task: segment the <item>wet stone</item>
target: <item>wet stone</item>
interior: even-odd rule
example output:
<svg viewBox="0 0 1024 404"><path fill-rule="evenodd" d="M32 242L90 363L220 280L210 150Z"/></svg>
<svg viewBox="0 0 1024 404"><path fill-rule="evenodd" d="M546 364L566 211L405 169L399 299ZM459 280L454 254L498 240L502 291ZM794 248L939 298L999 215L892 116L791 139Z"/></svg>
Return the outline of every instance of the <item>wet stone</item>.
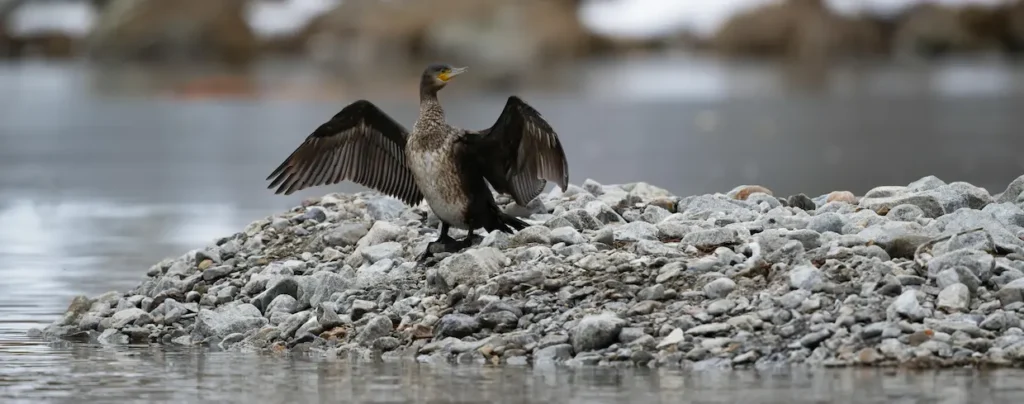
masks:
<svg viewBox="0 0 1024 404"><path fill-rule="evenodd" d="M576 352L582 352L605 348L613 343L618 338L624 322L616 316L611 314L601 314L584 317L572 331L572 346Z"/></svg>

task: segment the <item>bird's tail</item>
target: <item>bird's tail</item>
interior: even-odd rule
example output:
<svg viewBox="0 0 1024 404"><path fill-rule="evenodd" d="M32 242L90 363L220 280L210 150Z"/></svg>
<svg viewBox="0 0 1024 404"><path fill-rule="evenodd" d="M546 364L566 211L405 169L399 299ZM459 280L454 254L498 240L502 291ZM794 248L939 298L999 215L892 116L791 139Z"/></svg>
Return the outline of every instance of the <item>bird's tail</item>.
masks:
<svg viewBox="0 0 1024 404"><path fill-rule="evenodd" d="M485 229L489 232L496 230L508 233L513 233L513 229L517 231L525 228L529 226L529 224L514 216L501 212L497 212L496 219L491 226L485 226Z"/></svg>

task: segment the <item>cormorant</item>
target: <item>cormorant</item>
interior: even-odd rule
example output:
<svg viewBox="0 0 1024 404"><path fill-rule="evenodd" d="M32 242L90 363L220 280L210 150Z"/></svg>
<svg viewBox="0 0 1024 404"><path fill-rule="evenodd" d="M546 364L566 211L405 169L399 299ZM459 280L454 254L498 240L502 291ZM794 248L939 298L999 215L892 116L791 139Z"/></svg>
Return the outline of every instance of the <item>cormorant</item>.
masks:
<svg viewBox="0 0 1024 404"><path fill-rule="evenodd" d="M289 194L305 188L350 180L396 198L413 207L425 199L442 224L439 238L428 245L418 262L423 262L433 254L439 243L446 252L455 252L472 245L475 229L498 230L508 233L525 228L527 223L500 210L487 184L498 192L510 195L517 204L525 206L542 192L548 180L565 190L568 184L568 166L558 135L536 110L515 95L510 96L497 120L491 127L480 130L466 130L448 124L437 94L454 77L467 71L467 67L455 68L446 64L430 64L423 72L420 84L419 116L410 132L368 100L358 100L348 105L309 135L266 179L272 181L268 188L277 187L276 194ZM470 234L458 242L447 234L451 226L467 230Z"/></svg>

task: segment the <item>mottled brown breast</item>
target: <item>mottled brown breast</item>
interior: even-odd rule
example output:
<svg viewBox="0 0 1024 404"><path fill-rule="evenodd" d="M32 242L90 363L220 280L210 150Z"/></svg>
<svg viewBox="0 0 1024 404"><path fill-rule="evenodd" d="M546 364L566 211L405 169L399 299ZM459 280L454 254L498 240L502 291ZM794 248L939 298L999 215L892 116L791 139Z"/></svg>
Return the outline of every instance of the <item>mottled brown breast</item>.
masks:
<svg viewBox="0 0 1024 404"><path fill-rule="evenodd" d="M461 180L453 153L455 136L447 131L454 128L428 130L417 127L410 136L406 151L406 160L409 167L413 172L418 186L431 209L440 219L457 228L465 228L465 216L468 208L469 200L465 187Z"/></svg>

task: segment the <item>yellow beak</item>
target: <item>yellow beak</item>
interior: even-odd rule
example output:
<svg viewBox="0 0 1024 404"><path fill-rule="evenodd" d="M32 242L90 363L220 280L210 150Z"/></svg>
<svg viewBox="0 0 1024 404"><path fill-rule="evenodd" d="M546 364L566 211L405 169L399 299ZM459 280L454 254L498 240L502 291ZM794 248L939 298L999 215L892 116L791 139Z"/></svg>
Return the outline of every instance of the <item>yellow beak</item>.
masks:
<svg viewBox="0 0 1024 404"><path fill-rule="evenodd" d="M439 79L444 82L448 82L452 78L467 71L469 67L460 67L458 68L454 68L447 72L443 72L438 75Z"/></svg>

